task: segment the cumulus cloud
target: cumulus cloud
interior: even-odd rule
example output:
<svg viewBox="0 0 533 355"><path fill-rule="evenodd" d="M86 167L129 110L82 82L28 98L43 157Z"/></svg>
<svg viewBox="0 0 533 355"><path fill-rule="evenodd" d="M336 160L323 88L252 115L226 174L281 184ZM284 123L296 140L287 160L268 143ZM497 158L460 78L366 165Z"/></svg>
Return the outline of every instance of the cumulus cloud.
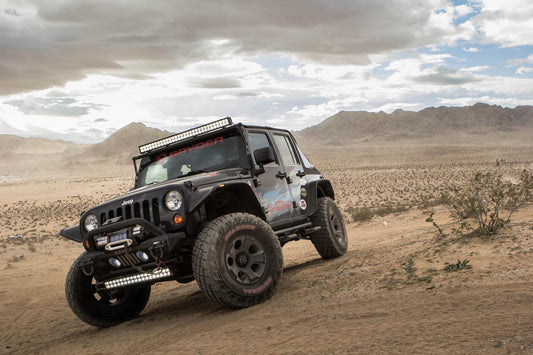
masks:
<svg viewBox="0 0 533 355"><path fill-rule="evenodd" d="M533 33L533 3L528 0L508 0L504 1L498 0L480 0L481 13L472 19L472 23L477 27L482 36L483 41L489 43L497 43L504 47L511 47L529 45L533 45L533 38L530 33Z"/></svg>
<svg viewBox="0 0 533 355"><path fill-rule="evenodd" d="M476 81L480 81L480 79L470 73L449 68L442 65L439 65L426 70L418 76L414 78L414 80L423 83L429 83L439 85L459 85Z"/></svg>
<svg viewBox="0 0 533 355"><path fill-rule="evenodd" d="M0 95L61 85L68 81L77 80L92 72L98 72L134 78L149 78L149 74L171 70L195 62L236 54L251 56L264 53L283 53L322 63L368 63L370 54L413 48L431 44L438 35L448 35L455 31L452 26L442 24L427 16L442 5L441 0L337 1L316 0L253 2L242 3L236 0L214 1L209 3L186 0L178 2L162 2L98 0L87 2L68 0L59 3L33 0L23 0L9 3L0 10ZM468 13L467 9L457 8L459 14Z"/></svg>

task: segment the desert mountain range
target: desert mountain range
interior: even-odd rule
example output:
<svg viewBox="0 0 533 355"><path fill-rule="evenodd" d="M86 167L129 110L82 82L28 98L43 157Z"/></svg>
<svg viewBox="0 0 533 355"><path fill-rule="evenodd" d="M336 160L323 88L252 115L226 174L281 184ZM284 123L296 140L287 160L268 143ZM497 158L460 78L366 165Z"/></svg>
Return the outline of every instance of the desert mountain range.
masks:
<svg viewBox="0 0 533 355"><path fill-rule="evenodd" d="M533 106L519 106L513 109L478 103L472 106L427 108L417 112L396 110L390 114L383 112L374 113L342 111L330 117L321 123L298 132L297 136L305 142L321 142L326 145L360 144L364 145L399 144L409 144L450 145L457 144L476 145L529 144L533 139Z"/></svg>
<svg viewBox="0 0 533 355"><path fill-rule="evenodd" d="M513 109L479 103L472 106L427 108L417 112L397 110L390 114L382 112L375 113L342 111L328 118L319 124L294 133L303 148L317 148L317 141L320 146L365 145L371 146L382 145L497 145L531 145L533 140L533 106L519 106ZM26 138L10 135L0 135L0 168L5 171L17 171L22 174L29 174L39 167L64 172L82 170L92 170L96 173L103 168L123 166L131 164L131 157L138 153L138 145L167 136L173 133L149 127L141 123L131 123L117 131L102 142L90 145L81 145L70 142L37 138Z"/></svg>

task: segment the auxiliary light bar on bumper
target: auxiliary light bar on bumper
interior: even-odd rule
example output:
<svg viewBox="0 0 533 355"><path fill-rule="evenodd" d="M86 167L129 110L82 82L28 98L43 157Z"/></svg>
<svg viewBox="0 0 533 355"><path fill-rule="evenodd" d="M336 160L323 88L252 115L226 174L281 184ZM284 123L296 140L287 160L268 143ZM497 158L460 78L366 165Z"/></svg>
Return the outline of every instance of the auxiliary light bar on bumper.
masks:
<svg viewBox="0 0 533 355"><path fill-rule="evenodd" d="M104 282L105 288L109 290L144 283L162 279L167 278L173 276L169 268L158 268L151 272L141 273L119 278L112 280Z"/></svg>

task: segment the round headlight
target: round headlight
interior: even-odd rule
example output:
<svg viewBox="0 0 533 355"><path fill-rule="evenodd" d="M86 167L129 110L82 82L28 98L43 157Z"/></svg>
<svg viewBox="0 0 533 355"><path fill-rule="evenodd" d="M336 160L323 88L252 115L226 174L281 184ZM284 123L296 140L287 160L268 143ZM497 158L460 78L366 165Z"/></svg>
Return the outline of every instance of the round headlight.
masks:
<svg viewBox="0 0 533 355"><path fill-rule="evenodd" d="M168 192L165 198L165 205L169 210L174 211L178 210L181 206L183 201L182 194L177 191L171 191L169 192Z"/></svg>
<svg viewBox="0 0 533 355"><path fill-rule="evenodd" d="M85 230L89 232L90 231L94 229L99 227L97 217L93 214L89 214L85 217L84 224Z"/></svg>

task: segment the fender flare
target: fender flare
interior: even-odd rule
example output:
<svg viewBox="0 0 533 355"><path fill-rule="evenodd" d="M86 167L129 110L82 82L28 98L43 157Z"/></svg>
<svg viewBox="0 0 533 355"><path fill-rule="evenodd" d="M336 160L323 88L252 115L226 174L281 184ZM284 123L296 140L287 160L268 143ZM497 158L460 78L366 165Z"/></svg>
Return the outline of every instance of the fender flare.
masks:
<svg viewBox="0 0 533 355"><path fill-rule="evenodd" d="M307 212L310 217L316 210L317 203L317 199L321 197L329 197L335 201L334 191L330 180L324 179L315 180L308 183L308 207Z"/></svg>
<svg viewBox="0 0 533 355"><path fill-rule="evenodd" d="M75 226L68 227L61 230L60 233L61 236L79 243L83 243L83 239L79 225L75 225Z"/></svg>
<svg viewBox="0 0 533 355"><path fill-rule="evenodd" d="M214 193L222 189L229 190L241 199L245 205L247 211L252 214L266 221L266 215L253 188L247 182L226 182L223 184L202 188L200 188L191 195L188 204L187 213L189 214L198 208Z"/></svg>

